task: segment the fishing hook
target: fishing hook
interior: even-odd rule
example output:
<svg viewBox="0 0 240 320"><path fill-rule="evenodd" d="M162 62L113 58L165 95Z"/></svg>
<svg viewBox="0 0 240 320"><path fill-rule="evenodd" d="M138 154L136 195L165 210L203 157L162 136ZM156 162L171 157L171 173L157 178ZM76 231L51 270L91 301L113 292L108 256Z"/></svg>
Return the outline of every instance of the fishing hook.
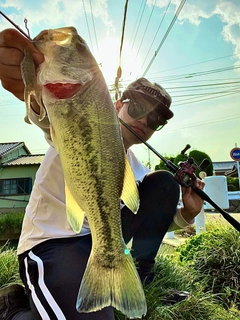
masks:
<svg viewBox="0 0 240 320"><path fill-rule="evenodd" d="M7 20L18 30L27 38L32 41L32 40L30 36L29 30L27 26L27 22L28 22L26 18L24 19L26 30L27 28L28 34L27 34L16 24L1 11L0 10L0 14Z"/></svg>

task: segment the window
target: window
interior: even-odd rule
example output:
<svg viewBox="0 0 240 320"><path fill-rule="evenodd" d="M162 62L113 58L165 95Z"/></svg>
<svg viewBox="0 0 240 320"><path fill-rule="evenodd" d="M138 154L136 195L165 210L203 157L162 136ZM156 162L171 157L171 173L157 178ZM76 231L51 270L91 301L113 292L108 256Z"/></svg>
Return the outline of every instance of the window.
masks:
<svg viewBox="0 0 240 320"><path fill-rule="evenodd" d="M15 179L1 179L0 182L0 194L1 196L6 195L19 195L30 194L32 187L32 179L30 178L17 178Z"/></svg>

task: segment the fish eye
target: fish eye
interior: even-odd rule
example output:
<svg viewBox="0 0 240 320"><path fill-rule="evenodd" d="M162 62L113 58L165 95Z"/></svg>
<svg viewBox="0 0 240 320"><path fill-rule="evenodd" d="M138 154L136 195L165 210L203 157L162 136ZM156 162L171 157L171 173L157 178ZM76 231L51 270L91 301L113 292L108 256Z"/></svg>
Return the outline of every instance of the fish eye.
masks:
<svg viewBox="0 0 240 320"><path fill-rule="evenodd" d="M72 39L72 35L68 34L64 34L64 33L59 32L55 34L53 34L53 36L51 40L55 42L56 44L61 46L62 45L70 44Z"/></svg>

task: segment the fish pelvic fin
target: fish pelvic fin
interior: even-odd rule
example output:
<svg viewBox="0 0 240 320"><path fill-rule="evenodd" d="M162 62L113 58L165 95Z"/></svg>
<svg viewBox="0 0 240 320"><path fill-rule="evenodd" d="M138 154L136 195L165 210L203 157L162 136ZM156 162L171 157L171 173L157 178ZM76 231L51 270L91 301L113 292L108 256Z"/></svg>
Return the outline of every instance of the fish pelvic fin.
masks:
<svg viewBox="0 0 240 320"><path fill-rule="evenodd" d="M66 183L65 184L66 204L66 211L68 220L74 232L79 233L82 227L84 219L84 211L80 208L78 204L72 195Z"/></svg>
<svg viewBox="0 0 240 320"><path fill-rule="evenodd" d="M125 170L123 188L121 198L125 204L132 212L136 214L138 210L140 202L139 197L138 189L136 183L135 177L127 157L125 154Z"/></svg>
<svg viewBox="0 0 240 320"><path fill-rule="evenodd" d="M35 66L33 59L31 55L28 51L25 50L25 55L21 63L21 72L24 84L25 84L24 97L24 98L26 105L26 115L24 119L27 123L31 124L29 117L31 106L31 98L34 97L36 101L40 108L39 122L40 121L46 116L46 110L42 102L41 95L41 91L37 83L36 77Z"/></svg>
<svg viewBox="0 0 240 320"><path fill-rule="evenodd" d="M147 308L145 296L142 285L137 272L130 253L124 255L122 262L120 262L115 266L111 268L107 266L101 266L98 262L95 256L91 253L84 276L82 280L77 299L76 308L78 312L85 312L85 313L98 311L107 306L112 306L124 314L131 319L141 318L147 313Z"/></svg>

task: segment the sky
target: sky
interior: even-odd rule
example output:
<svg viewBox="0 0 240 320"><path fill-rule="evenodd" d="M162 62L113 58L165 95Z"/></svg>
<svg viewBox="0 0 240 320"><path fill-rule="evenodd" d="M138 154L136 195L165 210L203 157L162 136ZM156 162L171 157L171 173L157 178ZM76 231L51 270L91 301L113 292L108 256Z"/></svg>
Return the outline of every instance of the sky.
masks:
<svg viewBox="0 0 240 320"><path fill-rule="evenodd" d="M16 0L0 0L0 10L5 14L26 33L25 18L32 39L43 29L74 26L87 43L100 66L109 88L114 84L118 66L122 68L120 83L123 89L131 82L143 76L152 82L157 82L167 90L172 98L171 109L175 115L162 130L155 133L148 142L157 152L164 156L176 156L188 144L192 145L190 150L197 149L208 154L213 161L231 161L230 152L235 146L240 147L240 0L234 0L181 0L112 0L44 0L38 1ZM23 141L33 154L45 153L48 147L40 129L33 125L26 124L23 119L25 114L25 104L0 87L0 142L18 142ZM145 145L141 144L133 147L134 152L143 163L150 163L152 167L159 162L158 157L148 150ZM7 20L0 16L1 30L13 27ZM125 8L126 9L125 24L123 24ZM120 50L122 37L122 50Z"/></svg>

